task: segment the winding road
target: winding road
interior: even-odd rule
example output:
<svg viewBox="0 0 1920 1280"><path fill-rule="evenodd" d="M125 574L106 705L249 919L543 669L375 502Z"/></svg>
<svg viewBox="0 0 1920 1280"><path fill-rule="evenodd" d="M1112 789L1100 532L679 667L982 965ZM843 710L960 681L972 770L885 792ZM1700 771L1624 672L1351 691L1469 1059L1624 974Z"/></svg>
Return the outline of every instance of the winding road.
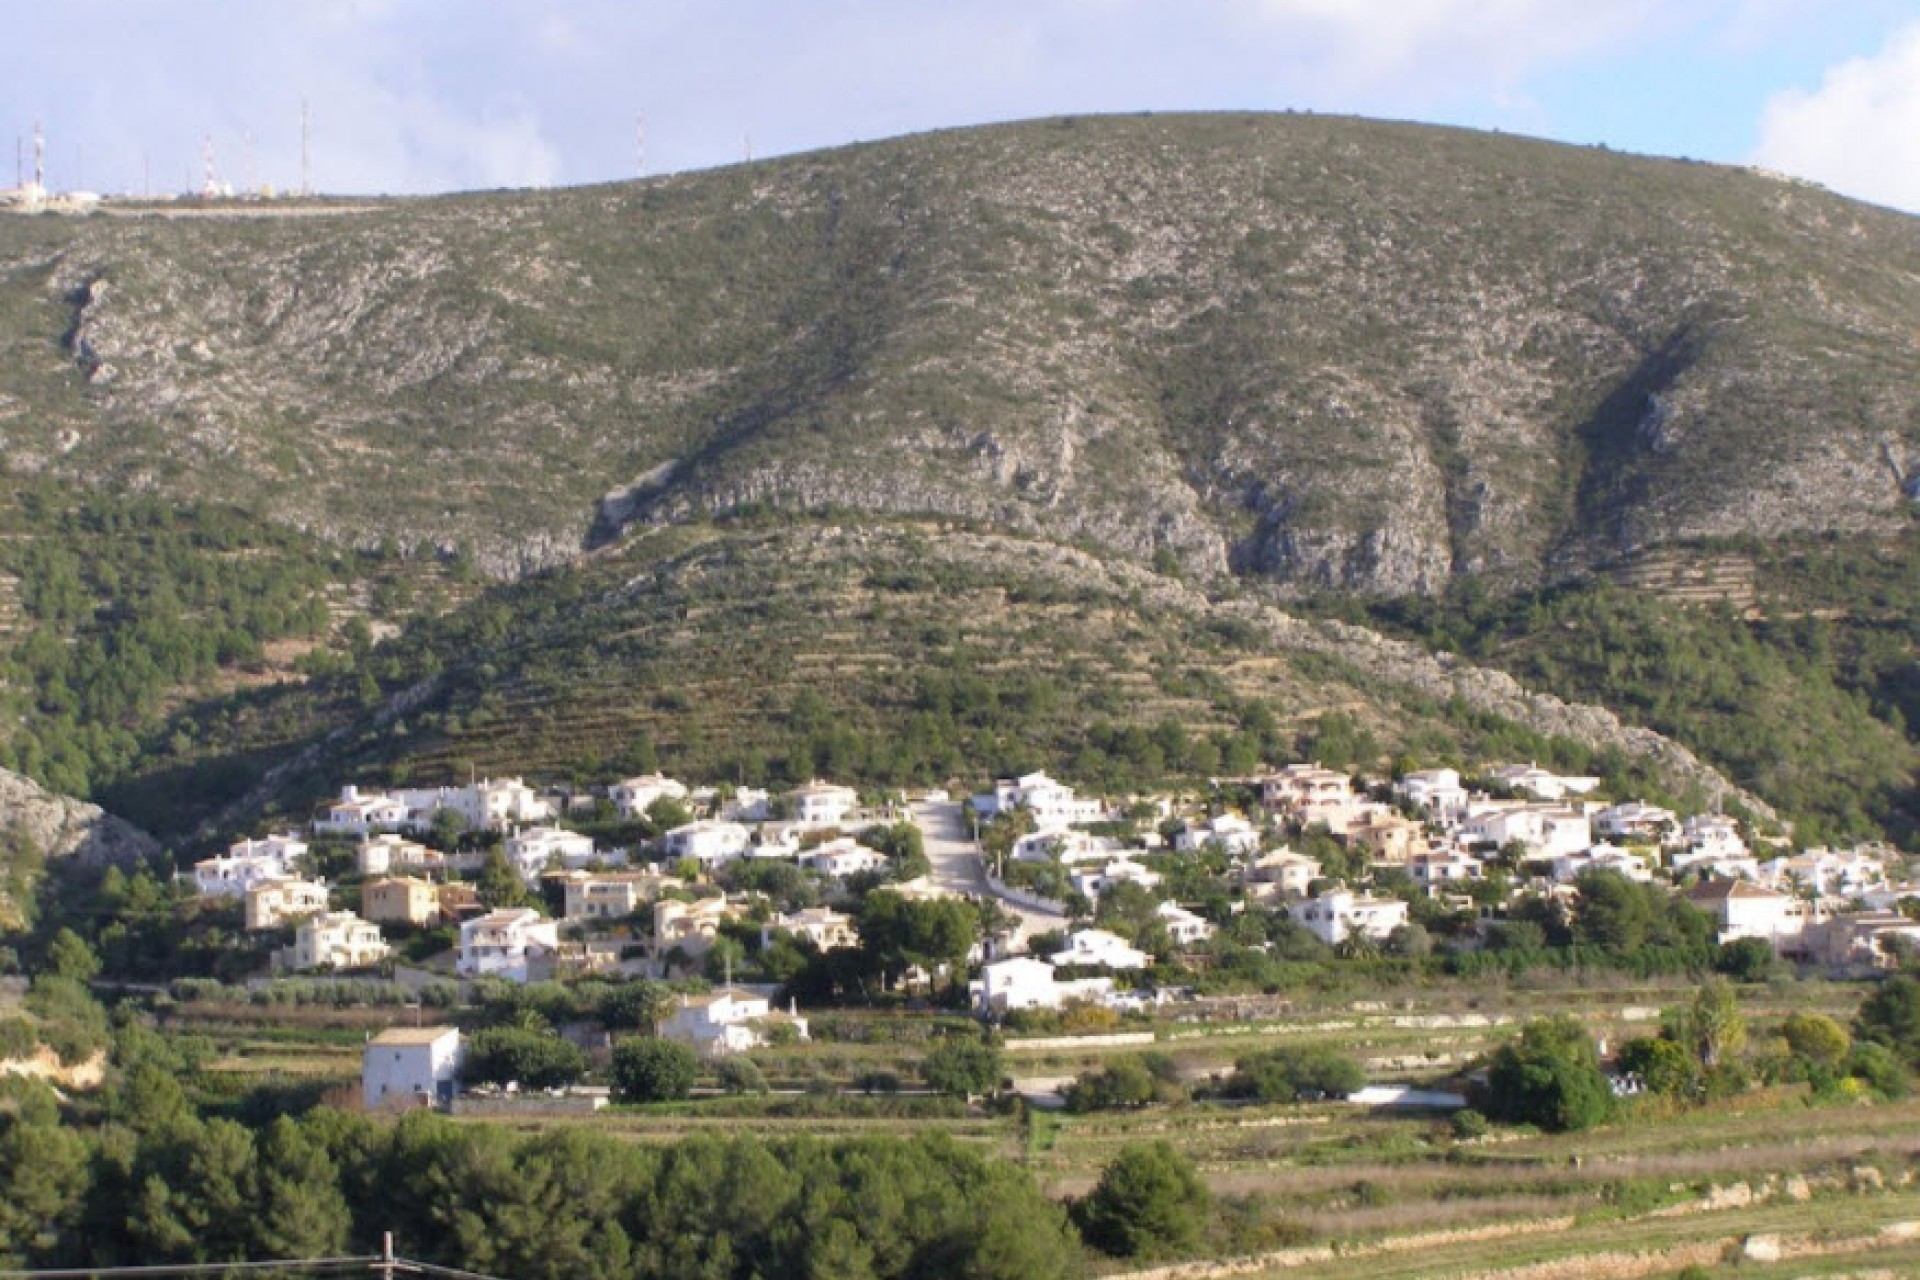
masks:
<svg viewBox="0 0 1920 1280"><path fill-rule="evenodd" d="M933 880L943 888L960 894L997 900L1003 909L1019 921L1015 939L1022 944L1032 934L1062 929L1067 922L1064 914L1044 911L1011 901L995 892L987 876L981 851L970 835L962 802L915 802L911 808L912 819L921 832Z"/></svg>

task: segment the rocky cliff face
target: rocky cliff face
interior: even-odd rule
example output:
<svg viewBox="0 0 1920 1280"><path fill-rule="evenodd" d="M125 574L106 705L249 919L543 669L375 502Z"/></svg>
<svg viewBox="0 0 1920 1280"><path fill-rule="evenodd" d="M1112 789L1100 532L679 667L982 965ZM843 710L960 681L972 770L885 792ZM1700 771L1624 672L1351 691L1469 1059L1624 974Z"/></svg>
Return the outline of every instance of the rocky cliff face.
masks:
<svg viewBox="0 0 1920 1280"><path fill-rule="evenodd" d="M160 851L152 837L95 805L47 791L29 779L10 770L0 769L0 926L18 921L18 907L11 893L27 889L39 863L71 859L90 865L131 865Z"/></svg>
<svg viewBox="0 0 1920 1280"><path fill-rule="evenodd" d="M755 505L935 513L1297 589L1433 592L1463 573L1530 583L1670 540L1798 530L1882 531L1910 518L1920 461L1920 221L1753 174L1453 131L1319 118L1234 116L1068 120L947 133L635 185L389 204L289 218L231 214L0 222L0 453L7 465L174 493L251 493L280 519L342 541L467 548L501 575L561 560L630 526Z"/></svg>

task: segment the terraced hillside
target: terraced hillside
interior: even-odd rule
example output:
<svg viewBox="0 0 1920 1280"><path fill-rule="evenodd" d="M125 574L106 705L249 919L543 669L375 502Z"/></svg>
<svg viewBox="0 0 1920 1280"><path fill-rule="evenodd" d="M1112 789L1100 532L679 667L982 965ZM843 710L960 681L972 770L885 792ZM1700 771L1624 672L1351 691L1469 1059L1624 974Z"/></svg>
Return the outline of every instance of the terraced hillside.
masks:
<svg viewBox="0 0 1920 1280"><path fill-rule="evenodd" d="M349 543L468 549L500 573L559 561L631 524L757 506L959 516L1196 572L1383 593L1436 592L1461 573L1523 584L1675 538L1798 530L1892 531L1920 491L1920 221L1751 173L1447 130L1295 115L1066 119L937 134L638 184L359 206L316 217L258 218L243 210L0 221L0 452L7 466L177 495L254 495L273 518Z"/></svg>
<svg viewBox="0 0 1920 1280"><path fill-rule="evenodd" d="M1112 790L1241 771L1299 754L1355 765L1395 753L1454 758L1528 755L1601 770L1640 790L1767 808L1670 740L1622 724L1609 713L1526 692L1509 678L1336 622L1309 622L1242 597L1219 598L1143 568L1029 538L930 522L761 520L676 525L648 531L579 565L501 588L461 609L420 623L348 672L209 706L181 739L193 745L113 793L122 810L178 830L181 794L204 792L202 771L241 770L217 827L306 816L308 805L347 778L441 780L506 770L587 783L660 764L693 776L760 782L824 774L877 783L981 781L989 772L1043 766Z"/></svg>

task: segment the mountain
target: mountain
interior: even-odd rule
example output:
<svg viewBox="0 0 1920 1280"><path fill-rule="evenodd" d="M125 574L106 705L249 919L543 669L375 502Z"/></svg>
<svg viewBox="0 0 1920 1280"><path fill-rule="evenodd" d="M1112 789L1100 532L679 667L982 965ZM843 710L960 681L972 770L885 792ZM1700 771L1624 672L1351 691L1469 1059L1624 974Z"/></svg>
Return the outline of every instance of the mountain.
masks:
<svg viewBox="0 0 1920 1280"><path fill-rule="evenodd" d="M557 563L638 523L759 507L951 516L1216 577L1387 594L1439 592L1463 574L1526 587L1668 543L1745 534L1897 532L1920 491L1920 221L1751 172L1442 129L1286 115L1064 119L928 135L717 171L597 188L299 209L263 206L0 223L0 445L9 469L190 497L250 495L271 518L342 543L464 550L497 574Z"/></svg>
<svg viewBox="0 0 1920 1280"><path fill-rule="evenodd" d="M636 184L400 201L128 206L86 218L0 218L0 714L0 764L117 809L170 840L202 842L287 817L348 776L448 778L482 767L588 782L649 761L703 776L928 779L1035 763L1114 790L1302 753L1349 764L1527 755L1609 774L1622 789L1783 814L1819 838L1920 833L1920 633L1920 220L1755 172L1449 130L1314 116L1073 118L941 133Z"/></svg>

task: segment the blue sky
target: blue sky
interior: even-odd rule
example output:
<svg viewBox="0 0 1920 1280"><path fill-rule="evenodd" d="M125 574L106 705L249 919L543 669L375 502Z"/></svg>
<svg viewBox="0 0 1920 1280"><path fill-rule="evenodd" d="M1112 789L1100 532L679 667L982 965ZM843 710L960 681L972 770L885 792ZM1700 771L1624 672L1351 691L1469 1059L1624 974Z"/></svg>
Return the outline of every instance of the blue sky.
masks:
<svg viewBox="0 0 1920 1280"><path fill-rule="evenodd" d="M331 192L416 192L590 182L634 176L636 116L645 116L648 173L693 169L764 156L948 126L1065 113L1192 109L1303 109L1460 124L1644 152L1770 166L1882 204L1920 212L1920 0L252 0L90 0L84 4L3 0L12 59L0 86L0 127L25 140L44 122L50 185L115 191L198 186L207 135L221 176L236 186L299 182L301 101L312 107L314 185Z"/></svg>

